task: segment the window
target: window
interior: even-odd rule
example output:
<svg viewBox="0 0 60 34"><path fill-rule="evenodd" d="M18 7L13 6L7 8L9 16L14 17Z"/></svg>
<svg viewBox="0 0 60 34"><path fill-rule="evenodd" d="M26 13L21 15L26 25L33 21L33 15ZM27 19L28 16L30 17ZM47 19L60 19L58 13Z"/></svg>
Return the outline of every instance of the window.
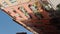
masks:
<svg viewBox="0 0 60 34"><path fill-rule="evenodd" d="M1 5L0 4L0 9L4 9L5 7Z"/></svg>
<svg viewBox="0 0 60 34"><path fill-rule="evenodd" d="M60 4L58 4L57 7L60 11Z"/></svg>
<svg viewBox="0 0 60 34"><path fill-rule="evenodd" d="M15 9L13 8L9 8L15 13L17 13Z"/></svg>
<svg viewBox="0 0 60 34"><path fill-rule="evenodd" d="M43 18L42 13L41 15L38 11L37 5L35 4L31 5L29 5L30 9L34 12L35 16L39 19Z"/></svg>
<svg viewBox="0 0 60 34"><path fill-rule="evenodd" d="M16 16L20 16L17 12Z"/></svg>
<svg viewBox="0 0 60 34"><path fill-rule="evenodd" d="M15 0L8 0L12 3L15 3L17 1Z"/></svg>
<svg viewBox="0 0 60 34"><path fill-rule="evenodd" d="M19 7L18 9L22 11L25 15L26 16L30 18L29 14L27 12L24 8L25 7Z"/></svg>
<svg viewBox="0 0 60 34"><path fill-rule="evenodd" d="M10 10L9 12L8 10L8 14L11 14Z"/></svg>
<svg viewBox="0 0 60 34"><path fill-rule="evenodd" d="M18 13L14 10L13 11L14 13Z"/></svg>
<svg viewBox="0 0 60 34"><path fill-rule="evenodd" d="M13 16L13 19L16 20L16 16Z"/></svg>
<svg viewBox="0 0 60 34"><path fill-rule="evenodd" d="M34 13L38 12L38 9L36 4L32 4L34 5L29 5L30 8Z"/></svg>
<svg viewBox="0 0 60 34"><path fill-rule="evenodd" d="M39 20L43 18L43 15L38 12L36 13L35 14L35 15Z"/></svg>
<svg viewBox="0 0 60 34"><path fill-rule="evenodd" d="M4 0L2 3L4 7L7 7L8 5Z"/></svg>
<svg viewBox="0 0 60 34"><path fill-rule="evenodd" d="M22 18L20 14L18 13L16 13L16 17L17 16Z"/></svg>
<svg viewBox="0 0 60 34"><path fill-rule="evenodd" d="M48 3L47 0L41 0L41 1L43 4L42 5L45 10L50 10L52 8L51 4Z"/></svg>
<svg viewBox="0 0 60 34"><path fill-rule="evenodd" d="M20 0L21 3L23 3L31 1L32 0Z"/></svg>
<svg viewBox="0 0 60 34"><path fill-rule="evenodd" d="M32 17L29 13L29 16L32 20Z"/></svg>

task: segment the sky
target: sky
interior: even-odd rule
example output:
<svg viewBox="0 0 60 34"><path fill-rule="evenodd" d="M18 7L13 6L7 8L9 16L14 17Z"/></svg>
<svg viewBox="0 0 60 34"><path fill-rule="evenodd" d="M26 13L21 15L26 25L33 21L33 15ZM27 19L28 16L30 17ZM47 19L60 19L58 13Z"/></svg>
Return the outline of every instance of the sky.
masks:
<svg viewBox="0 0 60 34"><path fill-rule="evenodd" d="M0 11L0 34L16 34L18 32L27 32L27 34L33 34L33 33L29 31L22 26L18 24L11 19L11 17L1 10Z"/></svg>

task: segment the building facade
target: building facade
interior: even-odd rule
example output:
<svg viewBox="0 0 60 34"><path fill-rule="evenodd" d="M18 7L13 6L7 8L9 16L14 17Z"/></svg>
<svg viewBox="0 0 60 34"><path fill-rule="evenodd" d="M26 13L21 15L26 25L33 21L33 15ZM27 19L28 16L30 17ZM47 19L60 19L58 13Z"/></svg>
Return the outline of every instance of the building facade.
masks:
<svg viewBox="0 0 60 34"><path fill-rule="evenodd" d="M47 0L52 6L55 11L57 9L57 5L60 4L60 0Z"/></svg>
<svg viewBox="0 0 60 34"><path fill-rule="evenodd" d="M23 26L27 29L34 33L35 34L45 34L43 33L47 34L51 33L55 33L55 28L54 27L49 25L49 20L52 18L49 17L49 13L43 9L42 10L42 6L39 1L40 0L0 0L0 7L3 11L4 9L4 12L11 16L13 20L17 22ZM50 28L51 28L51 29L50 30Z"/></svg>

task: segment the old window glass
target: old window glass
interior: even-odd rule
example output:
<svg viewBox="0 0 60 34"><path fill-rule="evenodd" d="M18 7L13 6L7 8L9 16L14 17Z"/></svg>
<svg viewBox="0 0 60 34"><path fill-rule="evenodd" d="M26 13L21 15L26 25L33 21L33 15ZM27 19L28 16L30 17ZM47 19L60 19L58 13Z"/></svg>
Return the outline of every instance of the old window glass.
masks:
<svg viewBox="0 0 60 34"><path fill-rule="evenodd" d="M2 5L5 7L9 6L7 5L9 4L4 1L2 1Z"/></svg>
<svg viewBox="0 0 60 34"><path fill-rule="evenodd" d="M15 3L17 1L15 0L8 0L12 3Z"/></svg>
<svg viewBox="0 0 60 34"><path fill-rule="evenodd" d="M38 9L36 4L32 4L34 5L29 5L30 8L34 13L38 12Z"/></svg>
<svg viewBox="0 0 60 34"><path fill-rule="evenodd" d="M26 16L30 18L29 14L27 12L24 7L19 7L18 9L22 11L25 15Z"/></svg>
<svg viewBox="0 0 60 34"><path fill-rule="evenodd" d="M5 7L1 5L0 4L0 9L4 9Z"/></svg>
<svg viewBox="0 0 60 34"><path fill-rule="evenodd" d="M36 4L32 4L34 5L29 5L30 9L32 10L36 17L38 17L38 19L44 18L43 17L41 13L40 15L38 8Z"/></svg>

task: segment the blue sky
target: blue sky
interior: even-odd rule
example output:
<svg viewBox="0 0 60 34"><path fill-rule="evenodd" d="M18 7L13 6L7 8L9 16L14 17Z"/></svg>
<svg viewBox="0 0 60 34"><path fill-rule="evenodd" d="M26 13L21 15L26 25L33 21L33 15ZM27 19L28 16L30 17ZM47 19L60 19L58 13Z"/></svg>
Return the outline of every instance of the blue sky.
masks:
<svg viewBox="0 0 60 34"><path fill-rule="evenodd" d="M27 32L27 34L31 34L33 33L27 30L22 26L14 22L11 18L12 17L10 17L5 13L1 10L0 11L0 34L16 34L18 32Z"/></svg>

